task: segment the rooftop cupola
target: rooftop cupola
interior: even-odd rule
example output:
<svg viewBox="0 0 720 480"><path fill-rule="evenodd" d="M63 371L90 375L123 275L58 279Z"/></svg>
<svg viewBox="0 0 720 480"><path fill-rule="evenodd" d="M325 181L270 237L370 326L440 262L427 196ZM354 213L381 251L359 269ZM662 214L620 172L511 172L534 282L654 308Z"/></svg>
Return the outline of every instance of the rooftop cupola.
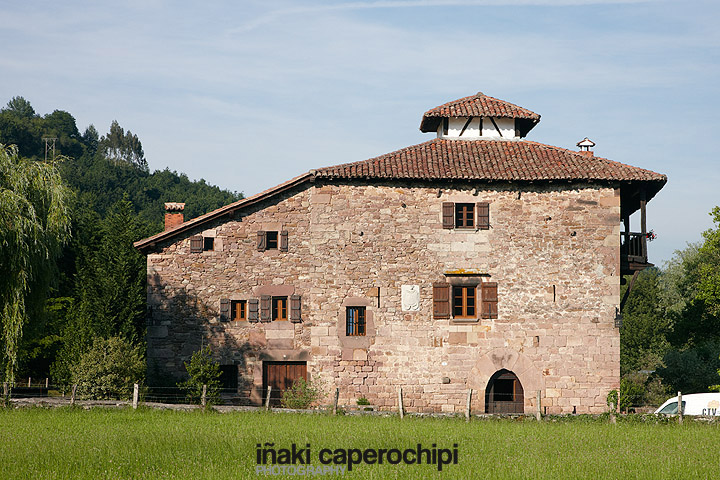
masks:
<svg viewBox="0 0 720 480"><path fill-rule="evenodd" d="M587 156L592 156L594 155L590 148L594 147L596 145L593 141L585 137L585 138L576 144L580 149L580 153L581 153Z"/></svg>
<svg viewBox="0 0 720 480"><path fill-rule="evenodd" d="M439 138L476 140L477 139L518 139L524 137L540 121L540 115L511 103L488 96L479 91L476 95L462 98L431 109L424 114L420 127L421 132L436 132Z"/></svg>

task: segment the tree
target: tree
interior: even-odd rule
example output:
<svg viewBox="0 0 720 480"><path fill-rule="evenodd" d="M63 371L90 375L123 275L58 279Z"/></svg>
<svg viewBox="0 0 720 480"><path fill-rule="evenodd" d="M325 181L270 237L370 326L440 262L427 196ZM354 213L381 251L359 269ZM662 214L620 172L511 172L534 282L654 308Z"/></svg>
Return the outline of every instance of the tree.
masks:
<svg viewBox="0 0 720 480"><path fill-rule="evenodd" d="M92 348L86 352L72 368L73 381L78 385L78 391L80 395L96 399L128 399L133 391L133 383L142 383L145 376L145 365L142 349L133 345L122 337L112 337L107 339L96 338L93 343Z"/></svg>
<svg viewBox="0 0 720 480"><path fill-rule="evenodd" d="M666 336L670 328L670 324L666 317L661 304L659 281L662 273L654 267L641 272L638 277L623 310L623 321L620 333L621 347L621 371L623 375L640 370L654 370L660 365L663 357L669 348Z"/></svg>
<svg viewBox="0 0 720 480"><path fill-rule="evenodd" d="M86 146L88 153L92 156L97 152L99 144L99 134L97 130L92 123L86 129L82 136L82 143Z"/></svg>
<svg viewBox="0 0 720 480"><path fill-rule="evenodd" d="M704 342L700 345L679 350L670 350L663 360L664 366L658 368L657 372L662 378L665 384L669 385L672 391L681 391L685 393L698 393L707 392L709 387L718 383L718 371L720 367L720 360L717 355L720 350L720 341L715 340Z"/></svg>
<svg viewBox="0 0 720 480"><path fill-rule="evenodd" d="M102 152L108 159L113 161L117 164L118 162L132 165L146 172L148 169L147 161L145 160L141 142L136 135L132 134L129 130L126 133L115 119L111 124L109 133L101 139L100 144Z"/></svg>
<svg viewBox="0 0 720 480"><path fill-rule="evenodd" d="M145 287L146 275L146 264L144 256L133 247L133 242L148 235L149 231L147 227L135 214L132 205L126 196L112 207L106 218L100 222L98 244L87 245L78 272L78 279L76 285L76 296L78 300L78 314L87 319L92 319L94 334L102 337L121 336L134 343L139 342L144 336L146 291Z"/></svg>
<svg viewBox="0 0 720 480"><path fill-rule="evenodd" d="M23 326L28 319L28 313L39 306L53 276L54 261L70 234L67 201L69 192L63 183L55 164L25 160L20 158L16 147L7 147L0 145L0 279L0 318L2 322L2 331L0 335L4 348L1 354L4 381L13 383Z"/></svg>
<svg viewBox="0 0 720 480"><path fill-rule="evenodd" d="M73 300L63 334L62 346L56 361L51 368L52 376L60 383L70 382L73 367L90 347L95 338L122 337L132 344L139 345L144 341L146 286L146 266L144 256L132 247L132 243L148 234L150 229L135 215L131 202L125 197L111 208L106 218L91 226L96 235L90 236L87 232L89 227L80 223L79 233L84 237L77 260Z"/></svg>
<svg viewBox="0 0 720 480"><path fill-rule="evenodd" d="M197 402L201 397L204 384L206 387L206 396L207 404L215 403L219 400L220 386L220 379L221 373L219 365L212 357L212 351L208 345L193 353L190 362L183 362L190 377L186 380L177 384L178 388L185 391L188 399Z"/></svg>
<svg viewBox="0 0 720 480"><path fill-rule="evenodd" d="M12 113L20 117L28 119L35 117L36 113L31 105L29 101L20 96L15 96L8 102L7 106L4 110Z"/></svg>

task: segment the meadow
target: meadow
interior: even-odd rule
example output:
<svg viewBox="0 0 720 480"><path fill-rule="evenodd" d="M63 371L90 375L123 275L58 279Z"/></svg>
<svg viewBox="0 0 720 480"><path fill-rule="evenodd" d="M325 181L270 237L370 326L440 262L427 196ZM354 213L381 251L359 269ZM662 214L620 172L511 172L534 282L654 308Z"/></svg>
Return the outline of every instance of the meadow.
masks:
<svg viewBox="0 0 720 480"><path fill-rule="evenodd" d="M693 422L652 424L625 420L612 425L607 420L581 419L537 422L533 420L475 419L469 423L460 418L340 416L255 412L217 413L197 411L184 412L138 409L25 408L21 409L0 409L0 478L7 479L176 479L298 478L300 476L256 474L258 444L272 443L276 452L295 443L299 449L310 443L309 458L313 468L322 466L319 459L321 450L328 449L323 458L332 461L337 450L416 449L419 442L426 449L453 449L457 443L457 464L444 465L441 472L436 464L389 464L358 464L341 476L349 478L494 478L610 479L629 478L717 478L719 465L720 425ZM311 475L307 478L333 478L337 475Z"/></svg>

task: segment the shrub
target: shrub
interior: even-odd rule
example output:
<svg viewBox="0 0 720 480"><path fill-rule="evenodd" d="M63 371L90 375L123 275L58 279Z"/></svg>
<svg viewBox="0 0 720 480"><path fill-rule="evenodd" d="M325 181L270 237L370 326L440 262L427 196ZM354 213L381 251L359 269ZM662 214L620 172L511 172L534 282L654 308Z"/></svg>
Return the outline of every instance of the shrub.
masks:
<svg viewBox="0 0 720 480"><path fill-rule="evenodd" d="M189 401L197 403L201 400L203 385L206 385L206 399L207 405L218 403L220 390L220 381L221 371L218 363L212 359L212 351L208 345L194 353L191 357L190 362L184 362L185 367L189 375L188 379L177 384L178 388L186 392L186 397Z"/></svg>
<svg viewBox="0 0 720 480"><path fill-rule="evenodd" d="M632 407L641 405L643 401L645 393L645 385L640 377L629 375L621 379L621 390L620 407L621 411L629 412ZM607 403L613 410L617 404L617 390L614 389L607 394Z"/></svg>
<svg viewBox="0 0 720 480"><path fill-rule="evenodd" d="M361 397L357 400L357 405L361 406L366 405L370 405L370 403L369 401L365 396Z"/></svg>
<svg viewBox="0 0 720 480"><path fill-rule="evenodd" d="M288 389L283 392L281 402L282 406L286 408L302 409L310 407L311 405L324 395L323 386L320 382L316 381L307 382L304 378L300 378Z"/></svg>
<svg viewBox="0 0 720 480"><path fill-rule="evenodd" d="M78 385L77 390L78 395L95 399L129 399L132 395L134 383L143 383L145 372L145 365L141 348L133 345L123 337L111 337L107 339L96 338L90 350L83 354L77 363L71 367L73 381Z"/></svg>

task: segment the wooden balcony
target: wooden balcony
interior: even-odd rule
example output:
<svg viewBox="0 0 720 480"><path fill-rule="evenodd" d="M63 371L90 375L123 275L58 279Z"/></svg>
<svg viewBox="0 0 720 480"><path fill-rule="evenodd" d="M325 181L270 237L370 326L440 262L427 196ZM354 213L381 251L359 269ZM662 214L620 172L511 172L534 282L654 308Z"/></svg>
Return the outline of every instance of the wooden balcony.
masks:
<svg viewBox="0 0 720 480"><path fill-rule="evenodd" d="M639 232L626 232L621 232L621 245L620 249L621 267L621 275L630 275L654 265L648 262L647 247L647 233Z"/></svg>

